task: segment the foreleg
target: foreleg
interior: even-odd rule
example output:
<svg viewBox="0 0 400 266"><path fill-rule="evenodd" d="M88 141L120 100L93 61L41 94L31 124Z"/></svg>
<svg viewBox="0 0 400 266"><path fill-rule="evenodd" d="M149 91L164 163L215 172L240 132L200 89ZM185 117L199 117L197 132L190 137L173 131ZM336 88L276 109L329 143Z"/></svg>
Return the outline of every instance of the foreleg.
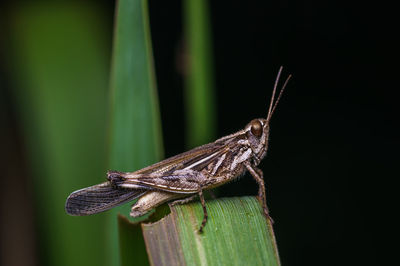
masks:
<svg viewBox="0 0 400 266"><path fill-rule="evenodd" d="M271 222L272 223L274 222L272 218L270 217L268 208L266 202L266 197L265 186L263 176L263 172L259 169L257 167L253 166L249 163L244 165L246 166L246 167L250 173L259 185L258 197L261 203L263 210L264 214Z"/></svg>

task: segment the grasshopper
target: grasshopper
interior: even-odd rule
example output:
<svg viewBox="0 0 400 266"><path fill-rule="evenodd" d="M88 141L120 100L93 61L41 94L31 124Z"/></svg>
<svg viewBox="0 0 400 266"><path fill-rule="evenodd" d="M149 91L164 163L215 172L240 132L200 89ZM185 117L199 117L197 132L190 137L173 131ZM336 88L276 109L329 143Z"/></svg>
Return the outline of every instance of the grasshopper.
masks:
<svg viewBox="0 0 400 266"><path fill-rule="evenodd" d="M206 144L133 172L108 171L106 182L78 190L70 194L66 201L65 209L68 214L81 216L99 213L132 200L139 199L132 207L130 214L133 217L141 216L165 202L175 200L172 204L182 204L191 201L198 195L205 215L204 216L198 232L202 232L208 217L203 191L220 186L241 176L247 171L251 174L259 185L258 198L262 206L264 215L271 220L266 202L266 197L263 173L257 166L266 155L268 146L270 129L270 121L285 88L291 76L289 74L275 102L275 97L282 68L281 67L276 78L268 111L266 118L252 119L245 128L235 133L221 138L212 143Z"/></svg>

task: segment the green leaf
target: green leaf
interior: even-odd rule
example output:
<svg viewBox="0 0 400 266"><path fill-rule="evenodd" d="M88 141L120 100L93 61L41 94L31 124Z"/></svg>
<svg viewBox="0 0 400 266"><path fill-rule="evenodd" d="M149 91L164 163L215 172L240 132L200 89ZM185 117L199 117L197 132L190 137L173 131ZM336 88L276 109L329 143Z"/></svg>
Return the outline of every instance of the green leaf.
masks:
<svg viewBox="0 0 400 266"><path fill-rule="evenodd" d="M198 0L183 1L184 7L184 27L187 53L185 65L188 69L185 69L185 101L187 132L187 145L192 148L214 140L216 128L216 116L214 84L212 47L211 40L211 30L208 6L208 1Z"/></svg>
<svg viewBox="0 0 400 266"><path fill-rule="evenodd" d="M171 214L156 223L142 225L144 236L151 263L157 265L280 265L277 247L271 223L264 217L259 203L255 197L237 197L206 201L209 218L202 235L197 232L203 218L203 211L200 203L194 203L182 205L171 206Z"/></svg>
<svg viewBox="0 0 400 266"><path fill-rule="evenodd" d="M161 131L161 125L159 115L157 94L150 35L147 0L121 0L117 2L113 50L111 86L110 131L110 168L121 171L134 171L159 161L163 153ZM109 232L110 236L109 249L112 255L112 262L115 266L119 260L118 251L120 251L122 265L127 265L147 260L141 235L131 231L135 230L126 219L119 220L119 234L116 229L117 225L116 213L120 213L129 217L129 204L112 210ZM135 235L135 239L124 236ZM118 234L121 236L118 243Z"/></svg>
<svg viewBox="0 0 400 266"><path fill-rule="evenodd" d="M33 4L17 5L10 14L10 33L9 56L13 66L13 79L16 83L15 100L27 149L27 155L32 178L31 182L35 203L35 216L37 229L38 249L40 256L38 265L103 265L106 254L104 246L104 215L85 217L70 217L64 211L65 199L74 190L97 183L104 178L105 166L105 109L107 84L108 62L105 30L94 30L106 28L101 13L94 5L66 2L48 3L37 2Z"/></svg>

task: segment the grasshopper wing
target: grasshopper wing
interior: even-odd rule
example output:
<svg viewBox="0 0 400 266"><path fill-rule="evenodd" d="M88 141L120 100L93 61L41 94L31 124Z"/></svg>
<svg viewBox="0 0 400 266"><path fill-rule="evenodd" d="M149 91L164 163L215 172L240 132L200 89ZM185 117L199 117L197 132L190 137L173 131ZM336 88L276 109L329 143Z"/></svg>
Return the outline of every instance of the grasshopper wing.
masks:
<svg viewBox="0 0 400 266"><path fill-rule="evenodd" d="M130 173L114 172L109 172L110 182L115 186L119 188L132 189L139 189L158 190L177 193L190 194L198 192L201 188L202 180L205 180L205 176L200 172L188 169L189 170L176 170L170 173L158 174L142 174L138 175Z"/></svg>
<svg viewBox="0 0 400 266"><path fill-rule="evenodd" d="M105 182L100 184L85 188L74 192L70 194L66 201L65 209L68 215L80 216L89 215L105 211L119 205L137 198L143 195L147 191L143 189L129 189L117 188L113 186L110 182Z"/></svg>
<svg viewBox="0 0 400 266"><path fill-rule="evenodd" d="M220 167L225 158L234 154L235 147L231 147L232 143L228 140L223 141L219 141L201 146L192 150L175 156L155 164L134 172L129 172L109 171L107 179L116 187L130 189L139 189L158 190L176 193L192 194L200 191L203 187L207 187L209 183L215 181L213 178L206 178L215 166Z"/></svg>

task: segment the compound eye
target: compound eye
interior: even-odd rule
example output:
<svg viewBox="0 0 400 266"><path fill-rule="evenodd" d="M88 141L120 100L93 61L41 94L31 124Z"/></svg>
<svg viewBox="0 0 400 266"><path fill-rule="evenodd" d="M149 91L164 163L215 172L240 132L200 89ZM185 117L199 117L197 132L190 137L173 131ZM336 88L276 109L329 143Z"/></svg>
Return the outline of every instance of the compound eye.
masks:
<svg viewBox="0 0 400 266"><path fill-rule="evenodd" d="M256 120L252 122L251 127L251 132L254 136L259 137L262 135L262 125L260 121Z"/></svg>

